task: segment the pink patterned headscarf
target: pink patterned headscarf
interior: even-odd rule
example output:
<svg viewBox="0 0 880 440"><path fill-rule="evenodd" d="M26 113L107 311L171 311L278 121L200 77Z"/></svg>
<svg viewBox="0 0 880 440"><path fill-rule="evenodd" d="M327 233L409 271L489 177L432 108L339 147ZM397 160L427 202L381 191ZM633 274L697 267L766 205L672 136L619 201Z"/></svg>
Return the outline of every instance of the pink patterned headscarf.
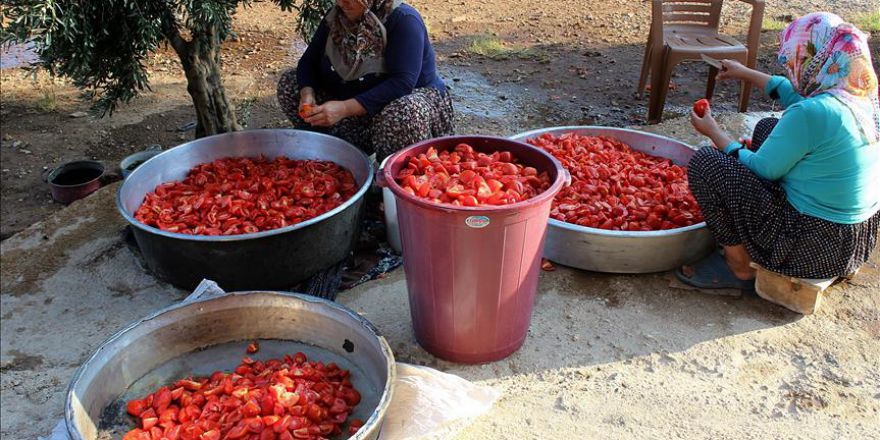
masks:
<svg viewBox="0 0 880 440"><path fill-rule="evenodd" d="M800 17L788 26L780 36L779 62L787 68L788 76L795 88L802 96L811 97L821 93L833 94L852 111L869 143L880 142L880 99L878 95L878 79L873 67L866 35L837 15L825 12L817 12Z"/></svg>

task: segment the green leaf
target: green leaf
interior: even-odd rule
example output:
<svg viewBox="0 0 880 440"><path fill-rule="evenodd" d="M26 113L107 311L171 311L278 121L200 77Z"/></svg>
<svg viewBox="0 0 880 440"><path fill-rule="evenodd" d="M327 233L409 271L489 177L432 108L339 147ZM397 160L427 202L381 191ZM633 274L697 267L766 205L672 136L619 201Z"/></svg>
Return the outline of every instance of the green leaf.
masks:
<svg viewBox="0 0 880 440"><path fill-rule="evenodd" d="M297 23L297 30L306 43L310 42L317 28L326 14L335 4L335 0L302 0L301 4L296 6L290 1L290 7L296 9L299 13L299 19Z"/></svg>

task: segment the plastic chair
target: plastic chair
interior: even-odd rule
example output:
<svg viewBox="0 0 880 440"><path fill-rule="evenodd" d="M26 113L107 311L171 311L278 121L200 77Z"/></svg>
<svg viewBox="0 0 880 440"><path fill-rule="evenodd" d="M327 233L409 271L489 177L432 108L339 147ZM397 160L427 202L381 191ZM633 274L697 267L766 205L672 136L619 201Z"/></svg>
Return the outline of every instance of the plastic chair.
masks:
<svg viewBox="0 0 880 440"><path fill-rule="evenodd" d="M640 95L644 92L649 72L651 77L651 91L648 110L648 122L652 124L661 121L672 70L678 63L688 60L700 60L701 53L717 59L734 59L754 69L759 47L765 0L739 0L752 6L747 46L730 37L719 34L718 30L723 0L652 0L652 22L641 71L638 89ZM741 90L739 112L746 112L752 87L744 81ZM705 98L710 99L714 92L717 69L710 67Z"/></svg>

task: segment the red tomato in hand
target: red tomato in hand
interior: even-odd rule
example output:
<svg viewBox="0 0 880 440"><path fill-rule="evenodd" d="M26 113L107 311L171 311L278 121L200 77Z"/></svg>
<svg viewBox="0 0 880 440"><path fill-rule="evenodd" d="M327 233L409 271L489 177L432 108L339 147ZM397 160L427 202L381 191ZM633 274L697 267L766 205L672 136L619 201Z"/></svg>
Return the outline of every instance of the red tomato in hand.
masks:
<svg viewBox="0 0 880 440"><path fill-rule="evenodd" d="M706 99L700 99L694 103L693 108L694 112L700 117L703 118L710 107L710 102Z"/></svg>

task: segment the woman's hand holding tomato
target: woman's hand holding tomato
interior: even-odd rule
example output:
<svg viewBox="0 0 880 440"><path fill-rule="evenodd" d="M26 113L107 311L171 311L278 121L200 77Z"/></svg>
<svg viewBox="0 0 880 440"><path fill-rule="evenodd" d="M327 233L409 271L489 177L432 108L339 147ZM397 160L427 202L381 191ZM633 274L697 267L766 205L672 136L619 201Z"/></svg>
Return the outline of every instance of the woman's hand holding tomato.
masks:
<svg viewBox="0 0 880 440"><path fill-rule="evenodd" d="M710 108L710 104L709 100L704 98L699 100L694 103L693 107L693 111L700 117L704 117L706 113Z"/></svg>
<svg viewBox="0 0 880 440"><path fill-rule="evenodd" d="M705 107L699 106L695 104L691 114L691 123L698 132L708 137L712 137L712 134L719 130L718 124L712 115L711 109L707 104ZM701 110L703 114L699 114Z"/></svg>
<svg viewBox="0 0 880 440"><path fill-rule="evenodd" d="M366 109L355 99L350 99L343 101L328 101L320 105L315 105L307 106L304 112L302 106L300 115L306 123L318 127L332 127L347 117L358 116L366 113Z"/></svg>
<svg viewBox="0 0 880 440"><path fill-rule="evenodd" d="M711 108L707 106L704 115L700 116L697 111L697 105L695 105L691 115L691 123L698 132L710 138L715 148L723 151L728 144L733 140L725 131L720 128L712 115Z"/></svg>
<svg viewBox="0 0 880 440"><path fill-rule="evenodd" d="M311 107L311 114L303 119L312 126L323 127L330 127L336 124L343 119L349 116L346 104L342 101L328 101L323 104Z"/></svg>
<svg viewBox="0 0 880 440"><path fill-rule="evenodd" d="M299 116L303 119L305 119L311 115L312 110L316 103L314 91L311 87L304 87L300 92L299 112Z"/></svg>

